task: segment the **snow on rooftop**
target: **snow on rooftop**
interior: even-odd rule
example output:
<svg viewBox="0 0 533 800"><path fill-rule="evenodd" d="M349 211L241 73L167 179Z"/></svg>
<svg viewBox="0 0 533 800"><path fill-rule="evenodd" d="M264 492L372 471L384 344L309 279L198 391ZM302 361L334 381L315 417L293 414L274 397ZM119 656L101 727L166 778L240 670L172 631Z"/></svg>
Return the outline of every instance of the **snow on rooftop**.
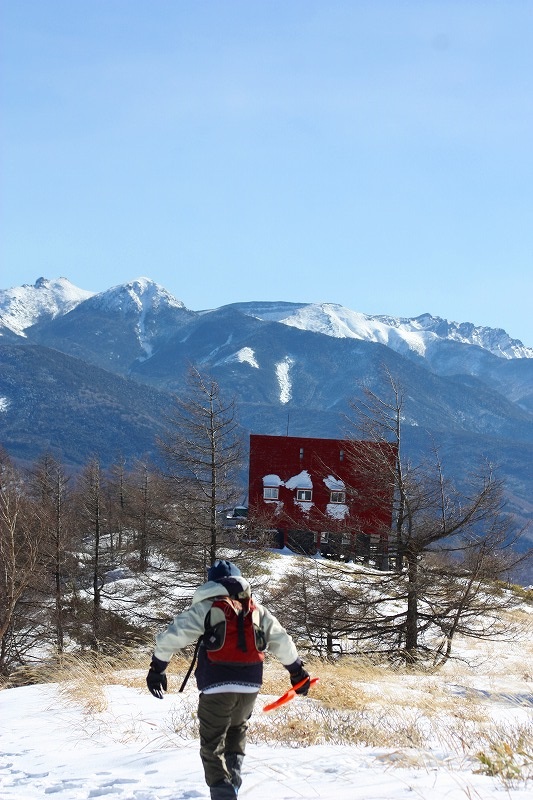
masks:
<svg viewBox="0 0 533 800"><path fill-rule="evenodd" d="M312 507L314 505L312 501L294 500L294 505L300 508L301 512L306 516L308 516Z"/></svg>
<svg viewBox="0 0 533 800"><path fill-rule="evenodd" d="M338 520L342 520L349 514L349 510L347 505L340 503L329 503L326 507L326 514L330 517Z"/></svg>
<svg viewBox="0 0 533 800"><path fill-rule="evenodd" d="M263 486L276 487L283 486L284 484L280 477L275 474L268 474L263 477Z"/></svg>
<svg viewBox="0 0 533 800"><path fill-rule="evenodd" d="M330 491L345 491L345 484L341 479L336 478L332 475L328 475L327 477L323 479L326 486Z"/></svg>
<svg viewBox="0 0 533 800"><path fill-rule="evenodd" d="M312 489L313 485L310 473L306 470L302 470L299 474L294 476L290 478L285 483L286 488L291 489Z"/></svg>

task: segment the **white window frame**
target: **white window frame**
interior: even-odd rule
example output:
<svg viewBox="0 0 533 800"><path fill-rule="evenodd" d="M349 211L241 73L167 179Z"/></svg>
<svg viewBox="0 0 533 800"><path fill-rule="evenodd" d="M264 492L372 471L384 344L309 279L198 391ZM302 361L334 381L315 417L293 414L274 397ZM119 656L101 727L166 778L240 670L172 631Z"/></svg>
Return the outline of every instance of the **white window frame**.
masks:
<svg viewBox="0 0 533 800"><path fill-rule="evenodd" d="M303 489L301 488L296 490L296 497L297 501L302 502L312 502L312 489L307 489L309 488ZM308 497L304 496L308 494Z"/></svg>
<svg viewBox="0 0 533 800"><path fill-rule="evenodd" d="M342 490L332 490L330 493L330 502L332 503L345 504L346 498L346 492Z"/></svg>
<svg viewBox="0 0 533 800"><path fill-rule="evenodd" d="M279 499L279 487L265 486L263 489L263 499L275 500Z"/></svg>

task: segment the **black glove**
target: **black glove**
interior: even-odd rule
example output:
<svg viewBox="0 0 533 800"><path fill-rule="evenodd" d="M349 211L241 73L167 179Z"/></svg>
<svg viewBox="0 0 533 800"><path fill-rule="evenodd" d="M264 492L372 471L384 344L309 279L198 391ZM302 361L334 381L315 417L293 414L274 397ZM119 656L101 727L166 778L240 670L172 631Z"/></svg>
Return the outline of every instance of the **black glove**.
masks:
<svg viewBox="0 0 533 800"><path fill-rule="evenodd" d="M154 656L152 660L150 668L146 678L146 684L151 694L158 699L163 699L163 692L167 692L167 677L164 671L168 663L161 661Z"/></svg>
<svg viewBox="0 0 533 800"><path fill-rule="evenodd" d="M303 668L303 664L298 670L290 673L290 678L292 686L294 686L300 682L306 679L306 682L299 688L295 690L297 694L306 696L308 694L310 686L310 677L307 671Z"/></svg>

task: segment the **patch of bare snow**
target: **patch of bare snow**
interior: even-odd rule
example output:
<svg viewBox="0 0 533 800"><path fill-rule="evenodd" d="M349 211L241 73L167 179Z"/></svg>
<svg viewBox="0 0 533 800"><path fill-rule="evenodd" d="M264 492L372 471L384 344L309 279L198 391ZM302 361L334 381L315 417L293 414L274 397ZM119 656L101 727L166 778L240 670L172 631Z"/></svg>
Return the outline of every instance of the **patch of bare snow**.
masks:
<svg viewBox="0 0 533 800"><path fill-rule="evenodd" d="M292 398L292 386L290 378L290 369L294 362L288 355L284 360L276 364L276 376L278 381L280 392L279 399L282 404L288 403Z"/></svg>
<svg viewBox="0 0 533 800"><path fill-rule="evenodd" d="M226 360L229 362L234 361L241 363L246 363L255 368L260 368L255 356L254 350L250 347L247 346L242 348L236 353Z"/></svg>

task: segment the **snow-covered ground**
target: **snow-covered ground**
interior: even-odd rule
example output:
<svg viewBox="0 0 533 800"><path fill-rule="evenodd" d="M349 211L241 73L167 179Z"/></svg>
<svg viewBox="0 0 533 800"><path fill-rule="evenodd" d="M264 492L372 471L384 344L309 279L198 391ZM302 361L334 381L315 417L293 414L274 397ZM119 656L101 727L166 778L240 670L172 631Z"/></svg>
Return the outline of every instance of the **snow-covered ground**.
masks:
<svg viewBox="0 0 533 800"><path fill-rule="evenodd" d="M455 654L462 656L435 672L409 672L398 670L334 666L315 663L310 669L322 678L307 698L299 698L268 715L262 709L288 681L284 670L273 661L266 664L266 682L251 720L240 800L531 800L533 792L533 613L526 603L509 617L518 632L507 641L463 640L455 644ZM48 796L64 800L87 800L100 797L118 800L181 800L185 798L210 798L201 767L195 717L197 694L192 678L183 694L178 693L186 661L175 660L169 669L169 692L162 701L152 698L144 684L149 652L139 662L117 672L111 668L86 674L74 664L61 681L0 690L0 800L42 800ZM281 577L292 559L278 556L269 561L271 581ZM497 775L487 775L478 752L484 753L493 761ZM339 708L339 697L348 697Z"/></svg>
<svg viewBox="0 0 533 800"><path fill-rule="evenodd" d="M177 691L180 682L172 675L170 690L162 702L153 698L142 686L141 674L130 671L123 673L123 684L105 685L99 694L91 691L85 696L67 692L64 684L39 684L0 691L0 799L5 800L41 800L48 796L64 800L86 800L100 797L121 800L177 800L181 798L208 798L195 737L192 733L197 693L191 682L182 696ZM532 782L504 780L479 773L480 762L447 746L429 733L426 747L342 745L334 744L305 746L297 734L292 746L262 743L256 732L294 720L315 720L320 701L302 697L266 716L261 709L273 696L261 695L251 721L249 745L240 797L244 800L291 800L295 798L342 800L531 800ZM517 678L509 677L507 694L501 692L506 683L478 671L476 679L485 708L503 729L512 721L526 726L532 715L532 694L517 694ZM401 688L401 679L390 690L397 695L396 715L405 713L405 727L413 722L413 698L418 683L414 677ZM450 685L450 693L460 698L463 687Z"/></svg>
<svg viewBox="0 0 533 800"><path fill-rule="evenodd" d="M162 703L140 690L121 686L110 686L105 690L109 704L106 710L90 713L74 703L67 703L55 685L36 685L2 691L0 697L2 726L0 768L0 797L4 800L38 800L50 796L63 800L84 800L97 797L110 797L125 800L171 800L208 797L195 740L182 740L173 732L177 722L193 712L195 704L191 695L168 694ZM327 798L333 800L397 800L417 798L432 800L510 800L531 799L531 787L505 785L498 779L474 773L467 758L463 764L449 759L445 753L351 746L275 747L251 744L246 759L241 797L262 800L298 798ZM262 697L251 724L262 712ZM297 702L303 705L313 701L298 698Z"/></svg>

